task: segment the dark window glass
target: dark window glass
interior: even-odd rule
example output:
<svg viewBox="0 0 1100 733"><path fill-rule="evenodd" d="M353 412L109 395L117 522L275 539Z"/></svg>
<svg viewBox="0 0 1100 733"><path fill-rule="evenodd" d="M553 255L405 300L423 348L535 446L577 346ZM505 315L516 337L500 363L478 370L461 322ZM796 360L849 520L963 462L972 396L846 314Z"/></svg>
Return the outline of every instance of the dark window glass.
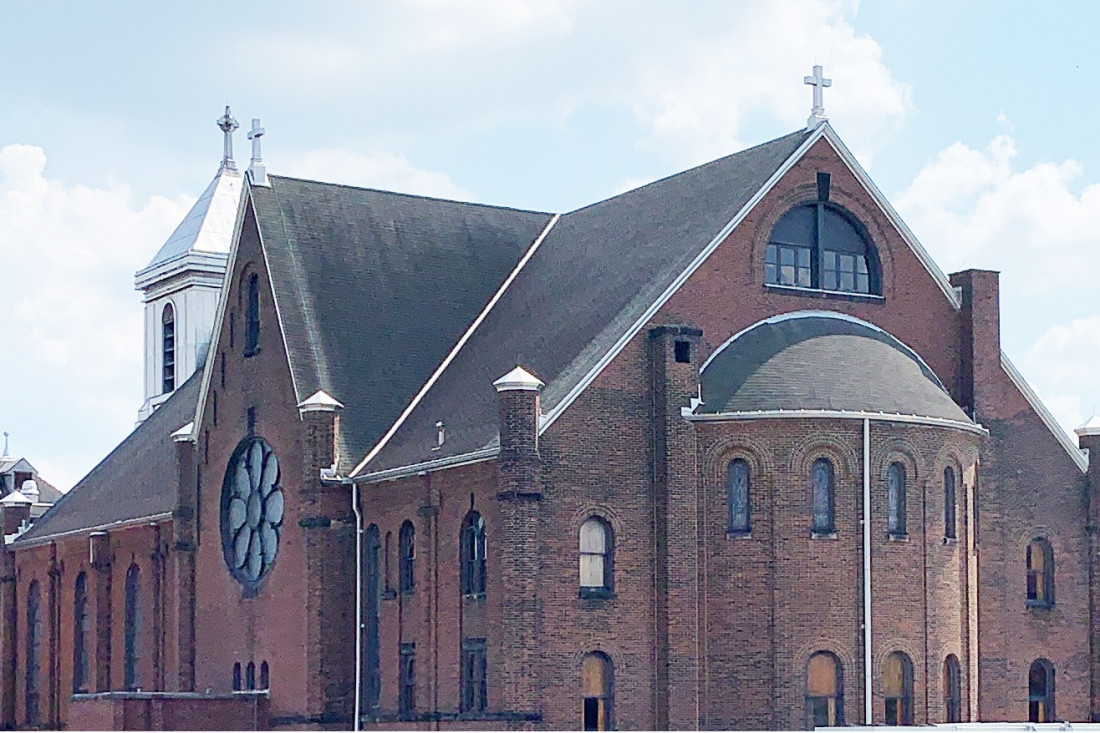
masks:
<svg viewBox="0 0 1100 733"><path fill-rule="evenodd" d="M242 691L242 675L241 664L238 662L234 664L232 672L232 683L234 691Z"/></svg>
<svg viewBox="0 0 1100 733"><path fill-rule="evenodd" d="M729 514L728 533L748 533L750 529L750 472L748 462L739 458L731 461L727 468L727 483Z"/></svg>
<svg viewBox="0 0 1100 733"><path fill-rule="evenodd" d="M88 659L87 646L89 639L89 616L87 609L86 572L80 572L77 576L74 588L73 632L74 636L73 651L73 693L87 692L88 678Z"/></svg>
<svg viewBox="0 0 1100 733"><path fill-rule="evenodd" d="M40 647L42 632L39 585L38 581L32 581L28 588L26 606L26 635L25 702L25 711L27 726L35 726L39 724L40 670Z"/></svg>
<svg viewBox="0 0 1100 733"><path fill-rule="evenodd" d="M1029 606L1048 607L1053 606L1054 598L1054 562L1053 551L1049 542L1044 538L1036 538L1029 543L1026 552L1026 599Z"/></svg>
<svg viewBox="0 0 1100 733"><path fill-rule="evenodd" d="M902 536L906 534L905 514L906 510L906 493L905 470L903 465L895 462L890 465L888 471L887 491L888 497L888 533L894 536Z"/></svg>
<svg viewBox="0 0 1100 733"><path fill-rule="evenodd" d="M811 656L807 664L806 683L806 709L807 723L810 728L819 727L844 725L841 666L836 656L829 652L819 651Z"/></svg>
<svg viewBox="0 0 1100 733"><path fill-rule="evenodd" d="M813 532L817 534L829 534L835 532L834 513L834 475L833 466L830 460L826 458L819 458L813 464L811 474L813 509Z"/></svg>
<svg viewBox="0 0 1100 733"><path fill-rule="evenodd" d="M960 665L956 656L952 654L945 659L944 668L944 687L945 709L947 717L946 722L951 723L962 722L961 715L961 700Z"/></svg>
<svg viewBox="0 0 1100 733"><path fill-rule="evenodd" d="M951 466L944 469L944 536L951 539L956 538L956 497L955 474Z"/></svg>
<svg viewBox="0 0 1100 733"><path fill-rule="evenodd" d="M611 661L606 655L600 652L586 654L582 663L582 731L603 731L612 729L613 673Z"/></svg>
<svg viewBox="0 0 1100 733"><path fill-rule="evenodd" d="M1034 661L1029 670L1029 721L1037 723L1055 722L1054 677L1054 669L1050 662L1044 659Z"/></svg>
<svg viewBox="0 0 1100 733"><path fill-rule="evenodd" d="M365 677L365 708L369 716L375 714L379 706L381 693L380 638L379 620L382 585L380 561L381 547L380 531L376 525L372 524L367 529L364 550L366 554L365 571L366 580L364 590L364 660L366 672Z"/></svg>
<svg viewBox="0 0 1100 733"><path fill-rule="evenodd" d="M409 521L405 521L401 527L399 537L400 564L399 571L401 592L412 592L415 585L414 563L415 559L415 532L413 524Z"/></svg>
<svg viewBox="0 0 1100 733"><path fill-rule="evenodd" d="M266 661L262 661L260 669L260 673L259 688L263 690L270 690L270 685L269 666Z"/></svg>
<svg viewBox="0 0 1100 733"><path fill-rule="evenodd" d="M259 275L253 274L248 278L247 291L246 320L246 328L244 352L244 356L250 356L256 353L259 344L260 328L259 287Z"/></svg>
<svg viewBox="0 0 1100 733"><path fill-rule="evenodd" d="M404 717L410 717L416 712L416 666L415 643L401 643L400 650L399 670L400 674L399 695L399 712Z"/></svg>
<svg viewBox="0 0 1100 733"><path fill-rule="evenodd" d="M484 597L486 593L486 533L484 521L479 513L475 511L470 511L465 518L461 534L461 585L463 594L469 596Z"/></svg>
<svg viewBox="0 0 1100 733"><path fill-rule="evenodd" d="M162 312L162 393L168 393L173 391L175 387L175 326L174 311L171 304L166 304Z"/></svg>
<svg viewBox="0 0 1100 733"><path fill-rule="evenodd" d="M463 642L462 649L462 711L468 713L481 713L487 709L486 656L486 643L484 639L468 639Z"/></svg>
<svg viewBox="0 0 1100 733"><path fill-rule="evenodd" d="M384 591L388 593L392 590L391 559L392 537L392 532L386 532L383 551L384 559Z"/></svg>
<svg viewBox="0 0 1100 733"><path fill-rule="evenodd" d="M245 678L246 690L252 691L256 689L256 678L255 674L256 672L254 662L249 662L246 668Z"/></svg>
<svg viewBox="0 0 1100 733"><path fill-rule="evenodd" d="M894 652L887 659L883 671L883 692L885 707L885 720L887 725L913 725L912 693L913 687L913 670L911 661L907 655L901 652Z"/></svg>
<svg viewBox="0 0 1100 733"><path fill-rule="evenodd" d="M795 208L782 217L775 226L765 251L765 282L770 284L858 293L878 293L877 270L874 266L874 252L863 233L848 217L832 206L821 201Z"/></svg>
<svg viewBox="0 0 1100 733"><path fill-rule="evenodd" d="M140 601L140 569L136 564L132 564L126 573L125 595L124 656L124 685L126 690L136 690L140 687L139 670L140 663L139 654L141 614Z"/></svg>

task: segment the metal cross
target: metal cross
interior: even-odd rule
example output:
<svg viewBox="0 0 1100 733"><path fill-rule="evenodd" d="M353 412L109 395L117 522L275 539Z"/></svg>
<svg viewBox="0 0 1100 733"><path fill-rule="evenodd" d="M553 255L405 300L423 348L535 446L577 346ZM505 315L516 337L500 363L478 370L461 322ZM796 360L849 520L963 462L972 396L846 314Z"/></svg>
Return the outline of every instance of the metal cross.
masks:
<svg viewBox="0 0 1100 733"><path fill-rule="evenodd" d="M8 440L10 435L8 431L3 431L4 441L4 448L3 453L1 457L8 457L9 453Z"/></svg>
<svg viewBox="0 0 1100 733"><path fill-rule="evenodd" d="M216 121L217 126L222 130L224 135L222 168L233 170L237 170L233 159L232 138L232 134L239 127L238 123L232 115L229 104L227 105L223 116Z"/></svg>
<svg viewBox="0 0 1100 733"><path fill-rule="evenodd" d="M811 115L808 119L807 128L812 129L821 122L827 119L824 111L823 102L823 88L831 86L832 80L823 77L822 65L813 65L813 75L804 77L804 83L813 86L813 105Z"/></svg>
<svg viewBox="0 0 1100 733"><path fill-rule="evenodd" d="M252 128L247 134L247 138L252 141L252 162L257 163L262 161L261 150L261 138L265 133L265 129L261 127L259 118L252 118Z"/></svg>

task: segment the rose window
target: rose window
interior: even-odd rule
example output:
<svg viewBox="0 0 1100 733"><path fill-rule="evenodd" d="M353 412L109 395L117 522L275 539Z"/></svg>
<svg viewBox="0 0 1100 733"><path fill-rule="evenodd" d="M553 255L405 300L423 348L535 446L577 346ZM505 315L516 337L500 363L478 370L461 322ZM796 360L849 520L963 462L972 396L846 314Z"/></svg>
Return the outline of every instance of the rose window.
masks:
<svg viewBox="0 0 1100 733"><path fill-rule="evenodd" d="M223 486L221 505L221 528L224 559L232 575L243 585L257 584L275 562L284 512L284 499L280 481L280 471L278 461L270 446L261 438L252 438L243 442L234 453L227 470Z"/></svg>

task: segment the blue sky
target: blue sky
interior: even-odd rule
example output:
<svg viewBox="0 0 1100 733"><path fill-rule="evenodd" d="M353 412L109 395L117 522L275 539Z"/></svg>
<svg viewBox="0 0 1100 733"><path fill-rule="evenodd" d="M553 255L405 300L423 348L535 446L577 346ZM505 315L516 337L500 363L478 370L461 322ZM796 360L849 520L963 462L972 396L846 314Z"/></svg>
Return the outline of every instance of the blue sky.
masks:
<svg viewBox="0 0 1100 733"><path fill-rule="evenodd" d="M0 429L12 432L12 452L30 458L46 479L67 489L131 429L141 400L141 305L131 277L145 265L216 171L222 147L214 121L228 102L244 128L253 115L264 119L264 158L271 172L542 210L565 211L802 127L811 103L802 79L819 62L833 82L824 99L831 122L945 272L976 266L1002 270L1002 345L1063 424L1071 428L1091 415L1100 398L1100 310L1092 273L1100 266L1100 157L1087 132L1099 117L1093 32L1100 20L1098 5L985 2L776 0L772 2L600 2L533 0L407 0L372 3L155 4L133 2L4 4L0 9L0 320L7 346L0 364ZM237 133L237 160L248 159L243 129Z"/></svg>

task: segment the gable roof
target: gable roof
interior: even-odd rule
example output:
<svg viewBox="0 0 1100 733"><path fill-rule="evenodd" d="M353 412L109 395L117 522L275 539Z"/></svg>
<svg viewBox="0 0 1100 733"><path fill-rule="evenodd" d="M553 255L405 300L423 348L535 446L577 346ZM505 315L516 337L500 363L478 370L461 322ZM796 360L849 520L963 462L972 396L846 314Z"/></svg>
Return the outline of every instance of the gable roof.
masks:
<svg viewBox="0 0 1100 733"><path fill-rule="evenodd" d="M71 532L112 526L138 520L150 520L169 516L176 507L178 479L175 448L170 434L194 417L201 379L200 372L196 372L91 471L66 493L16 541L16 545L33 543Z"/></svg>
<svg viewBox="0 0 1100 733"><path fill-rule="evenodd" d="M269 176L270 187L249 186L249 193L267 263L296 391L296 403L321 390L343 403L340 455L353 463L363 456L393 424L552 219L550 214L451 201L281 177Z"/></svg>
<svg viewBox="0 0 1100 733"><path fill-rule="evenodd" d="M385 445L355 473L367 474L490 448L497 442L497 402L492 383L519 363L547 384L542 393L543 412L553 411L589 375L655 301L662 295L808 139L812 133L800 131L563 215L456 357ZM437 439L436 421L446 423L446 442L434 451Z"/></svg>

